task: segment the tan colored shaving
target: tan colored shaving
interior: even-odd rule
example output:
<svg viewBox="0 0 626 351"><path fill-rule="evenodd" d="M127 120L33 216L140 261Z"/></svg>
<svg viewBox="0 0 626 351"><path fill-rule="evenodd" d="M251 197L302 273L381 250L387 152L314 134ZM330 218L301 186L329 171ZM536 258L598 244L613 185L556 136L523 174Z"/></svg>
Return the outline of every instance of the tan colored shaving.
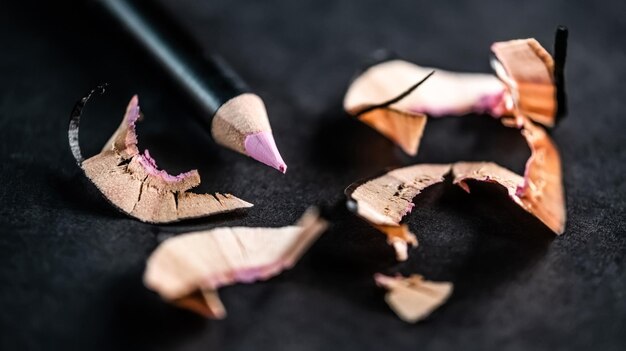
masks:
<svg viewBox="0 0 626 351"><path fill-rule="evenodd" d="M229 194L196 194L187 191L200 184L200 177L196 169L178 176L171 176L163 171L158 170L148 152L140 153L137 146L137 139L134 124L138 116L138 100L135 95L131 100L121 124L100 153L82 162L81 167L87 176L110 202L127 214L144 222L165 223L188 218L201 217L251 207L249 203Z"/></svg>
<svg viewBox="0 0 626 351"><path fill-rule="evenodd" d="M554 62L552 56L533 38L494 43L491 48L497 60L492 62L496 73L503 81L507 85L509 96L512 102L509 106L509 114L516 115L515 111L519 111L523 115L537 122L550 127L554 125L557 107L556 94L556 88L554 80Z"/></svg>
<svg viewBox="0 0 626 351"><path fill-rule="evenodd" d="M183 234L167 240L161 244L149 258L144 276L144 284L166 300L182 307L190 309L208 318L223 318L226 312L217 295L217 289L222 286L229 285L239 282L248 283L273 277L285 269L291 268L326 228L328 223L318 216L316 209L309 209L296 225L279 228L268 228L228 227L199 232Z"/></svg>
<svg viewBox="0 0 626 351"><path fill-rule="evenodd" d="M421 67L411 63L399 60L393 60L370 67L351 84L344 99L344 109L397 144L409 155L416 155L426 122L426 114L433 116L453 114L466 114L472 112L488 112L501 111L503 107L493 106L493 101L499 102L505 89L502 83L493 75L468 73L459 73L439 70L419 87L398 101L391 104L369 110L373 106L377 106L393 99L404 93L418 81L432 72L432 68Z"/></svg>
<svg viewBox="0 0 626 351"><path fill-rule="evenodd" d="M391 277L380 274L376 274L374 277L377 284L382 287L388 290L385 299L387 303L396 314L403 320L410 323L414 323L427 317L440 306L445 303L451 294L453 289L453 284L449 282L435 282L424 280L421 275L412 275L408 277L400 277L402 276Z"/></svg>
<svg viewBox="0 0 626 351"><path fill-rule="evenodd" d="M540 220L555 233L559 235L565 231L566 213L561 171L560 157L554 143L543 129L527 121L522 132L532 152L531 156L527 162L524 178L494 163L488 162L461 162L453 165L454 182L469 192L469 187L466 182L469 179L497 183L506 188L509 195L517 204Z"/></svg>
<svg viewBox="0 0 626 351"><path fill-rule="evenodd" d="M356 213L387 235L389 243L395 247L398 260L406 259L408 245L418 245L415 237L406 226L400 226L400 221L413 207L412 199L428 186L444 181L444 177L450 170L450 165L443 165L423 164L394 170L380 177L371 180L357 187L350 195L357 204Z"/></svg>

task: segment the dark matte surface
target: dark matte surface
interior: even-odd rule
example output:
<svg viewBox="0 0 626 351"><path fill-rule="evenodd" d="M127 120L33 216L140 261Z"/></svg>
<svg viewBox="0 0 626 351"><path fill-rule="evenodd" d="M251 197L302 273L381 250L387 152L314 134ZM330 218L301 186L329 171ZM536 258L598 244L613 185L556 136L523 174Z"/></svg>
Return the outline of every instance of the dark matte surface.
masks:
<svg viewBox="0 0 626 351"><path fill-rule="evenodd" d="M0 350L52 349L301 350L489 350L622 350L626 348L625 199L626 132L624 91L626 64L624 2L588 3L534 1L512 6L499 1L459 3L453 6L440 2L319 1L247 2L186 0L166 3L205 48L221 52L266 101L278 145L289 167L287 176L215 145L194 120L198 113L187 99L121 30L91 17L82 4L73 7L40 1L3 1L0 8L0 278ZM340 208L331 213L335 224L294 269L265 283L229 287L220 291L230 316L224 322L207 321L163 303L140 283L145 260L161 238L179 232L223 225L280 226L292 223L309 204L341 202L343 187L382 168L425 161L494 160L521 172L528 152L520 136L484 115L429 122L418 158L409 159L373 130L347 117L341 110L341 98L356 67L373 50L384 46L415 62L451 69L487 72L490 42L533 35L550 48L554 27L560 23L570 26L570 52L567 68L570 114L553 134L562 153L569 220L564 236L555 238L535 220L509 203L502 191L480 186L471 197L448 183L434 187L418 198L416 208L407 221L421 241L408 262L397 265L382 236ZM74 101L102 80L111 83L110 91L87 106L81 138L86 156L96 153L118 123L130 95L138 92L146 118L139 128L141 147L149 147L158 162L175 172L197 167L204 181L199 191L227 191L256 204L248 213L166 226L145 225L114 211L82 176L73 161L66 140L66 122ZM453 280L456 289L449 303L419 325L404 324L389 310L370 276L375 272L418 272L434 280Z"/></svg>

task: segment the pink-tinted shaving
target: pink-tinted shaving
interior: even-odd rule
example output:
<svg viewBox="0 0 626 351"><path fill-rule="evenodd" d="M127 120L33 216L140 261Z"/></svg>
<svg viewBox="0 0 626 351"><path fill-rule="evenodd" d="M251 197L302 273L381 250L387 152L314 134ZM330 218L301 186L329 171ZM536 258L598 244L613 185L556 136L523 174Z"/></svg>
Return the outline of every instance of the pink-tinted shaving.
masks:
<svg viewBox="0 0 626 351"><path fill-rule="evenodd" d="M194 171L185 172L175 176L170 174L163 170L159 170L155 160L151 156L147 148L143 153L135 156L138 158L139 163L148 174L158 177L164 181L170 183L175 183L183 181L194 173ZM128 130L125 139L126 148L136 147L138 140L136 129L136 123L140 117L140 107L138 103L138 96L134 95L129 102L125 116Z"/></svg>
<svg viewBox="0 0 626 351"><path fill-rule="evenodd" d="M404 217L406 215L412 212L413 207L414 209L415 204L411 202L410 202L405 209L405 210L400 213L400 217Z"/></svg>
<svg viewBox="0 0 626 351"><path fill-rule="evenodd" d="M128 130L125 137L125 146L128 148L136 147L138 140L136 130L136 123L140 117L140 108L138 104L138 96L134 95L131 99L127 107L126 113L124 118L127 123Z"/></svg>
<svg viewBox="0 0 626 351"><path fill-rule="evenodd" d="M294 262L282 259L274 263L262 266L236 270L223 274L213 274L202 279L201 286L204 288L217 289L221 287L231 285L235 283L252 283L261 280L266 280L276 275L281 271L293 267Z"/></svg>
<svg viewBox="0 0 626 351"><path fill-rule="evenodd" d="M531 150L531 155L526 162L525 166L523 179L523 183L519 185L516 189L516 196L522 197L528 190L531 182L530 175L530 171L532 166L535 161L535 157L532 153L536 153L536 149L535 145L527 140L529 147Z"/></svg>
<svg viewBox="0 0 626 351"><path fill-rule="evenodd" d="M139 162L146 172L151 175L156 176L167 182L172 183L180 182L193 175L194 170L187 172L181 173L175 176L170 174L163 170L159 170L155 160L151 157L149 151L146 149L143 154L137 155Z"/></svg>
<svg viewBox="0 0 626 351"><path fill-rule="evenodd" d="M473 105L468 108L460 106L454 106L454 102L449 106L432 106L428 105L408 106L408 112L416 114L425 114L431 117L437 118L441 117L450 116L463 115L472 113L477 114L487 114L496 118L501 117L506 111L504 97L505 99L505 90L492 94L482 95Z"/></svg>
<svg viewBox="0 0 626 351"><path fill-rule="evenodd" d="M496 94L482 96L477 103L473 108L473 112L480 114L488 114L492 116L497 118L502 116L506 111L505 105L503 100L505 95L505 91L503 90Z"/></svg>

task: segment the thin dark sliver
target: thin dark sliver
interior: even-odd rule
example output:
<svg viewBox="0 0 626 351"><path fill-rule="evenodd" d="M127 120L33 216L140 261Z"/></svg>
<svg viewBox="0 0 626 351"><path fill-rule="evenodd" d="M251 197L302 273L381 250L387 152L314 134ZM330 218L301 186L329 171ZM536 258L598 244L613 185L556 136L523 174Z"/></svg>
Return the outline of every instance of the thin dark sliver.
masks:
<svg viewBox="0 0 626 351"><path fill-rule="evenodd" d="M71 113L68 128L68 138L71 151L78 165L81 166L84 159L82 155L79 143L79 126L83 108L94 93L98 92L103 95L108 84L104 83L93 89L76 103Z"/></svg>
<svg viewBox="0 0 626 351"><path fill-rule="evenodd" d="M97 92L104 94L109 83L104 83L93 89L77 102L74 107L70 116L68 132L68 136L70 148L79 167L84 171L82 168L82 163L84 160L81 153L79 142L79 126L83 108L93 95ZM103 194L99 191L104 199L114 208L125 215L129 216L129 214L124 211ZM90 183L96 185L87 177Z"/></svg>
<svg viewBox="0 0 626 351"><path fill-rule="evenodd" d="M434 70L419 81L397 96L385 102L376 105L370 106L360 111L356 115L356 117L376 109L383 108L388 106L401 100L410 94L422 84L436 72Z"/></svg>
<svg viewBox="0 0 626 351"><path fill-rule="evenodd" d="M554 59L555 63L554 70L554 76L556 87L557 111L555 115L557 124L567 113L567 97L565 87L564 67L566 59L567 49L568 31L567 27L561 25L557 27L555 36L554 51Z"/></svg>

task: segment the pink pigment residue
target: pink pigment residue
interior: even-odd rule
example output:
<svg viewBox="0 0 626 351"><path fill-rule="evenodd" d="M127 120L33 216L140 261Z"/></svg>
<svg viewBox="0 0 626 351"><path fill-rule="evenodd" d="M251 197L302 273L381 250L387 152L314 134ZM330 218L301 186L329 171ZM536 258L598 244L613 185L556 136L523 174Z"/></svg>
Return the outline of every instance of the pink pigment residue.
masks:
<svg viewBox="0 0 626 351"><path fill-rule="evenodd" d="M140 164L148 174L158 177L167 182L172 183L183 181L193 173L193 171L187 172L174 176L163 170L159 170L155 160L151 156L148 150L146 149L143 154L136 155ZM127 148L136 147L138 140L136 132L136 123L140 116L140 108L138 102L138 96L134 95L131 99L127 107L125 115L125 122L126 120L128 130L126 134L125 143Z"/></svg>
<svg viewBox="0 0 626 351"><path fill-rule="evenodd" d="M517 186L515 195L522 198L526 193L529 186L530 179L529 178L530 166L531 168L533 161L534 163L533 156L535 156L531 154L531 156L527 161L525 166L524 175L524 182L520 185ZM534 151L532 144L529 144L530 148L533 153Z"/></svg>
<svg viewBox="0 0 626 351"><path fill-rule="evenodd" d="M290 267L293 263L279 259L276 262L256 267L248 267L248 268L213 274L203 278L201 282L201 286L215 289L236 283L252 283L261 280L265 280L276 275L284 269Z"/></svg>
<svg viewBox="0 0 626 351"><path fill-rule="evenodd" d="M408 214L411 213L413 208L414 208L415 204L411 202L412 203L409 203L405 209L400 215L402 217L403 217Z"/></svg>
<svg viewBox="0 0 626 351"><path fill-rule="evenodd" d="M496 117L501 117L505 110L503 98L504 98L504 90L495 93L481 96L471 107L467 108L464 106L456 106L452 103L451 106L440 106L436 107L428 106L421 106L409 108L409 113L424 114L436 118L441 117L462 115L471 113L480 114L487 114Z"/></svg>
<svg viewBox="0 0 626 351"><path fill-rule="evenodd" d="M192 175L193 171L182 173L178 175L174 176L169 174L163 170L159 170L155 160L151 157L149 151L146 149L143 154L138 155L139 161L142 166L147 173L151 175L156 176L162 179L167 182L173 183L183 181L188 177Z"/></svg>
<svg viewBox="0 0 626 351"><path fill-rule="evenodd" d="M496 117L500 117L505 111L503 99L504 97L504 90L503 90L495 94L487 95L482 96L476 104L472 108L473 112L478 113L488 114Z"/></svg>
<svg viewBox="0 0 626 351"><path fill-rule="evenodd" d="M137 145L138 140L136 132L136 123L140 116L140 108L138 104L138 96L134 95L131 99L127 107L125 118L128 128L128 132L126 133L125 144L127 148Z"/></svg>

